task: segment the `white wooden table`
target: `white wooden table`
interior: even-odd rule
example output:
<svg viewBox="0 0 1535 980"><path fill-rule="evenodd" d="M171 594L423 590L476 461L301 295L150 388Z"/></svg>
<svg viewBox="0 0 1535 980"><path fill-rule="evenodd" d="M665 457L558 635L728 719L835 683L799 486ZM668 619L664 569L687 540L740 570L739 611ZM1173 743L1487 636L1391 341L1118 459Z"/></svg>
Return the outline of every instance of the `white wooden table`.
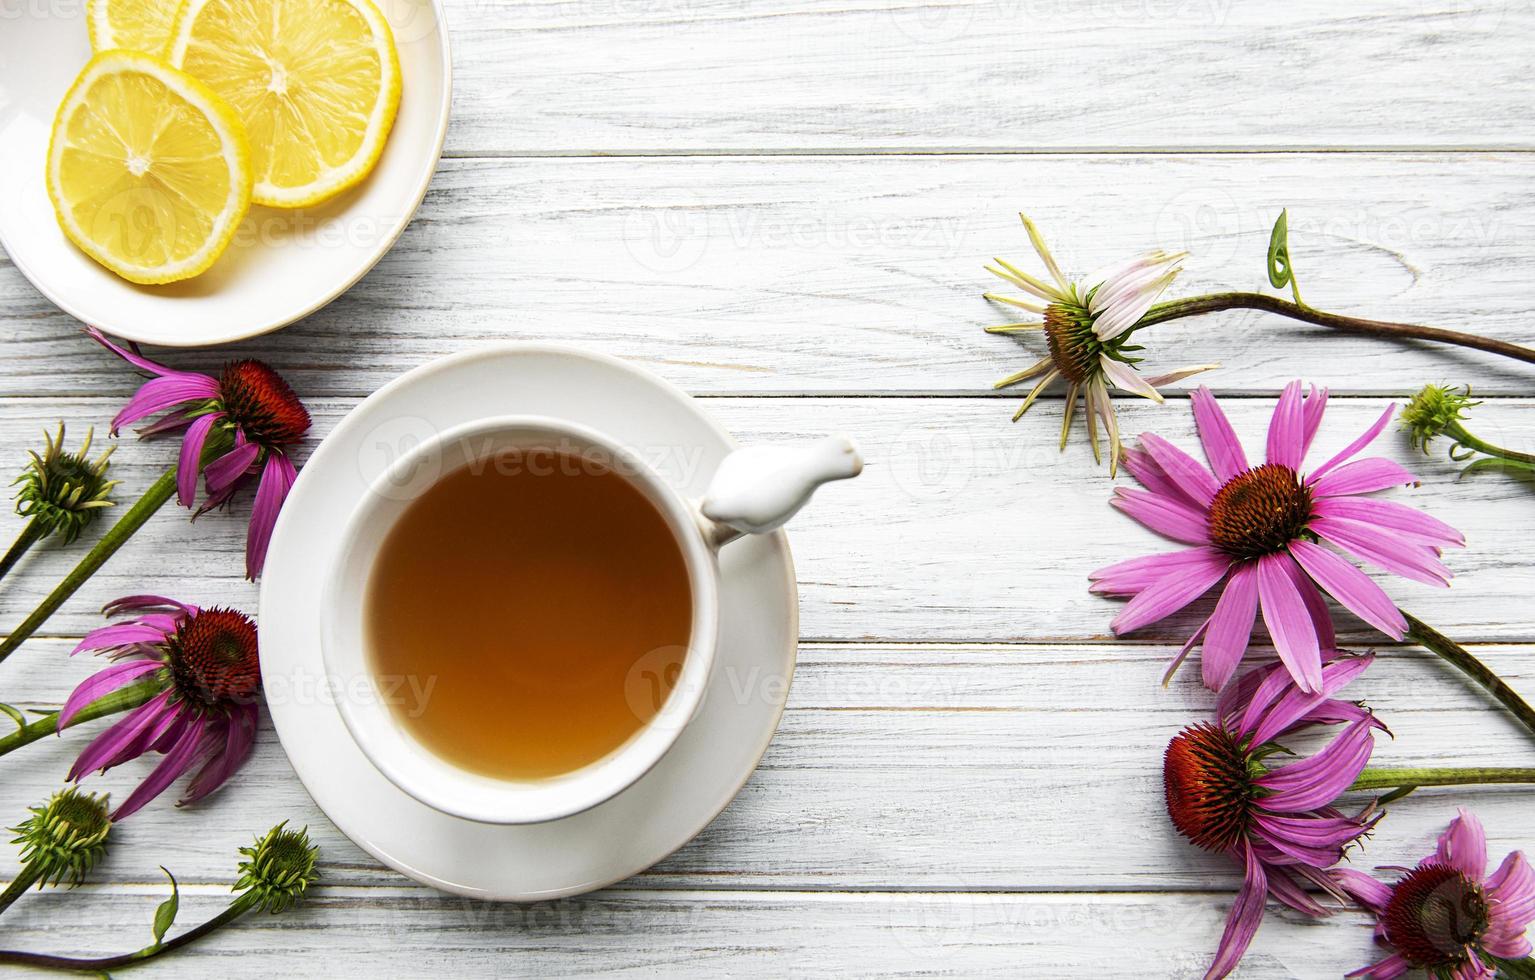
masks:
<svg viewBox="0 0 1535 980"><path fill-rule="evenodd" d="M1156 544L1105 504L1112 485L1079 441L1057 455L1058 399L1018 426L989 383L1033 357L1031 345L984 334L983 260L1027 255L1014 212L1026 207L1076 271L1158 244L1196 253L1179 291L1260 287L1269 222L1288 205L1295 264L1312 303L1387 318L1440 323L1534 344L1535 8L1521 0L1295 0L1283 5L1222 0L781 0L449 0L457 85L448 152L420 214L389 257L338 303L284 332L221 351L160 353L177 366L210 368L232 355L265 357L287 375L316 412L316 438L379 384L433 357L505 337L573 342L635 360L689 389L746 442L840 428L859 438L870 464L862 480L825 492L792 528L803 612L800 664L780 733L743 794L697 840L649 872L585 898L526 907L484 905L436 894L379 867L334 830L300 787L269 728L247 770L206 805L183 812L164 799L123 826L119 847L81 892L29 895L3 917L5 945L86 952L136 948L162 893L161 862L183 882L183 924L221 908L238 845L283 817L306 824L323 849L324 887L298 912L249 920L153 969L191 976L905 974L1164 977L1201 973L1215 947L1238 877L1173 836L1160 800L1160 755L1171 733L1209 708L1193 671L1165 691L1156 684L1178 622L1118 642L1107 631L1116 605L1086 593L1088 571ZM1480 355L1346 338L1261 315L1229 315L1156 327L1157 363L1225 362L1211 378L1247 439L1260 440L1277 388L1295 375L1332 386L1334 400L1317 452L1341 446L1383 408L1428 381L1474 382L1485 396L1476 431L1494 441L1531 447L1532 373ZM1451 464L1418 456L1424 487L1405 497L1467 531L1449 593L1394 580L1389 591L1423 619L1468 643L1526 695L1535 698L1535 493L1497 475L1456 482ZM145 590L255 609L255 589L241 579L244 508L192 524L168 507L0 671L0 694L26 707L53 706L96 665L64 656L106 599ZM102 427L138 381L0 261L0 443L8 467L57 420ZM1531 764L1535 747L1483 698L1418 651L1384 648L1383 663L1358 686L1397 733L1376 754L1381 764ZM1496 853L1535 846L1532 796L1514 791L1424 792L1393 808L1360 865L1414 861L1459 801L1477 808ZM1271 911L1241 976L1335 977L1372 956L1365 919L1353 913L1314 925ZM0 760L0 817L9 825L56 786L85 732ZM0 591L0 627L17 623L79 552L40 551ZM1187 401L1124 401L1123 426L1191 440ZM115 459L126 499L173 459L169 445L125 445ZM146 770L141 764L99 781L119 793ZM1395 429L1380 444L1404 461L1413 455Z"/></svg>

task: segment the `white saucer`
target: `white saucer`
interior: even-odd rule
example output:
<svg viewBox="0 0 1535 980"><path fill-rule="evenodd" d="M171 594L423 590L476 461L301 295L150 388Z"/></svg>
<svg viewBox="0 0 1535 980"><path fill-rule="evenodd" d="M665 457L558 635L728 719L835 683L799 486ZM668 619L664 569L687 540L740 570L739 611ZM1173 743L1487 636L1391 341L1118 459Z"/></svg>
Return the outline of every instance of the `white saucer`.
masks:
<svg viewBox="0 0 1535 980"><path fill-rule="evenodd" d="M721 634L718 661L700 712L669 753L634 786L594 809L550 823L518 826L485 825L442 814L406 795L372 766L351 738L326 688L319 639L319 588L352 505L390 460L427 434L487 415L528 413L555 416L596 428L634 450L686 495L699 496L734 442L688 396L664 381L619 360L558 346L498 345L442 359L412 371L370 396L335 427L305 464L277 523L262 578L259 622L263 680L274 725L294 768L316 803L350 839L392 868L438 889L484 899L531 901L574 895L604 886L648 868L688 842L725 808L750 776L777 728L795 664L798 620L796 581L784 532L739 540L721 553ZM452 615L452 595L442 596L443 614Z"/></svg>
<svg viewBox="0 0 1535 980"><path fill-rule="evenodd" d="M83 2L24 3L0 5L0 242L18 269L51 301L75 318L129 340L173 346L197 346L224 343L275 330L326 305L367 273L399 237L422 201L444 145L451 101L451 64L448 35L439 0L376 0L395 36L404 86L397 117L377 167L359 186L315 207L290 210L253 206L226 251L208 272L186 281L160 286L139 286L120 278L78 250L61 232L45 187L45 156L55 113L65 92L91 56Z"/></svg>

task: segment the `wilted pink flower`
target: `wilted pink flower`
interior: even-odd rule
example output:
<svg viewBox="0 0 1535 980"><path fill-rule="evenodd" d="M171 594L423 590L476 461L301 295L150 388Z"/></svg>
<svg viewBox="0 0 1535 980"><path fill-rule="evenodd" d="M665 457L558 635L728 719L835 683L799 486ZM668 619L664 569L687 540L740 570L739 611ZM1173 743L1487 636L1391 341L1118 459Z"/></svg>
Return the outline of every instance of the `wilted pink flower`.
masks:
<svg viewBox="0 0 1535 980"><path fill-rule="evenodd" d="M1093 592L1134 597L1110 625L1117 635L1132 632L1181 610L1214 587L1222 586L1215 610L1191 635L1183 654L1203 639L1202 671L1205 684L1218 691L1230 680L1247 648L1259 609L1281 659L1302 691L1320 691L1323 650L1331 646L1331 618L1319 588L1368 623L1399 641L1407 625L1396 605L1367 574L1319 543L1323 541L1381 569L1433 585L1446 586L1451 574L1439 560L1442 548L1464 546L1463 536L1448 525L1400 503L1362 498L1364 494L1415 482L1413 475L1391 460L1375 457L1349 461L1383 431L1394 409L1389 407L1369 430L1307 476L1302 463L1321 423L1328 393L1313 387L1305 399L1298 380L1286 386L1270 422L1265 463L1253 467L1214 396L1203 386L1191 394L1193 412L1210 468L1154 434L1141 435L1142 450L1126 450L1125 465L1146 490L1117 489L1112 503L1145 526L1194 548L1124 561L1091 574Z"/></svg>
<svg viewBox="0 0 1535 980"><path fill-rule="evenodd" d="M1396 949L1391 956L1347 976L1389 980L1416 968L1427 971L1430 976L1447 980L1480 980L1498 975L1499 961L1526 961L1533 949L1525 933L1535 917L1535 872L1521 851L1511 852L1490 877L1485 833L1477 817L1463 808L1438 840L1437 850L1411 869L1395 868L1405 874L1392 886L1348 868L1330 872L1336 884L1377 916L1376 941Z"/></svg>
<svg viewBox="0 0 1535 980"><path fill-rule="evenodd" d="M199 514L226 503L247 478L259 475L246 546L247 577L253 579L261 572L272 530L286 496L297 476L285 448L299 441L311 426L309 413L283 378L264 362L248 359L226 363L218 379L198 373L171 370L110 342L101 332L91 327L87 332L95 340L135 366L154 374L113 419L112 431L155 414L168 413L139 433L143 436L185 431L177 468L177 496L181 506L192 507L199 473L204 476L207 495ZM202 466L203 451L212 438L227 440L227 451Z"/></svg>
<svg viewBox="0 0 1535 980"><path fill-rule="evenodd" d="M1163 763L1167 810L1177 831L1202 849L1226 855L1244 868L1244 880L1206 980L1226 976L1235 968L1257 932L1268 895L1308 916L1330 914L1306 889L1314 885L1342 900L1344 896L1323 871L1341 859L1347 847L1369 831L1379 817L1371 806L1350 817L1334 807L1335 800L1357 780L1373 752L1373 730L1385 727L1360 705L1330 697L1369 667L1373 658L1329 654L1322 668L1318 693L1302 691L1277 663L1251 672L1227 689L1219 702L1215 722L1186 727L1170 741ZM1315 755L1272 767L1275 756L1293 755L1277 740L1313 725L1344 725L1343 731Z"/></svg>
<svg viewBox="0 0 1535 980"><path fill-rule="evenodd" d="M154 595L123 597L103 609L106 616L134 613L132 618L93 631L73 650L106 653L116 662L77 686L57 716L61 732L81 709L112 691L151 676L163 683L163 690L96 737L76 760L67 777L77 781L92 771L104 771L152 751L163 754L163 760L111 816L115 821L136 812L187 771L199 766L181 803L197 801L218 788L248 758L255 741L260 683L256 627L247 616L229 609L200 608Z"/></svg>

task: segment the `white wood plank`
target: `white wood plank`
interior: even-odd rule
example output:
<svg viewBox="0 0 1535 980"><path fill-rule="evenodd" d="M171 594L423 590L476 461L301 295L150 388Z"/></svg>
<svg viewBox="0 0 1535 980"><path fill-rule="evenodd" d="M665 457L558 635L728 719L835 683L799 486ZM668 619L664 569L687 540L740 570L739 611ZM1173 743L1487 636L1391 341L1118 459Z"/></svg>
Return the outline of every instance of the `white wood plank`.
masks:
<svg viewBox="0 0 1535 980"><path fill-rule="evenodd" d="M1176 294L1263 287L1269 227L1282 206L1290 206L1294 263L1309 302L1348 313L1455 327L1535 346L1528 285L1535 280L1535 154L1149 155L814 157L447 161L418 218L389 256L345 297L301 324L256 341L200 353L166 352L177 366L212 368L233 355L271 360L306 397L367 394L409 366L490 340L517 339L579 343L641 362L692 391L703 393L979 393L1039 352L1039 341L986 335L981 327L1014 318L980 298L996 282L980 267L998 254L1035 269L1016 211L1029 208L1074 275L1152 247L1187 248L1195 253ZM1482 391L1529 395L1535 367L1471 352L1350 337L1265 314L1233 313L1160 325L1144 334L1153 366L1223 362L1211 383L1229 391L1272 392L1299 373L1316 373L1339 390L1408 392L1430 381L1472 382ZM80 338L78 324L51 306L7 263L0 263L0 335L10 360L0 375L0 395L129 393L134 379L112 357ZM301 232L316 249L337 235L374 233L361 217L352 225Z"/></svg>
<svg viewBox="0 0 1535 980"><path fill-rule="evenodd" d="M722 398L704 404L744 442L768 442L841 429L859 441L869 465L860 480L827 488L791 528L802 603L802 635L814 639L1041 640L1104 639L1119 603L1087 593L1087 574L1116 560L1177 548L1107 506L1114 484L1093 464L1083 438L1058 453L1059 402L1048 403L1014 426L1009 420L1016 398L1009 399ZM1470 546L1447 557L1457 577L1451 590L1383 578L1388 592L1410 610L1462 641L1527 639L1535 634L1535 578L1525 537L1508 531L1530 525L1531 487L1491 473L1456 482L1455 468L1442 458L1424 459L1394 428L1378 440L1374 451L1403 461L1425 480L1422 488L1392 493L1461 528ZM241 580L248 502L191 523L169 504L46 625L47 633L76 636L100 623L96 610L112 598L149 589L254 608L255 588ZM13 459L61 417L79 430L110 417L113 401L28 398L0 401L0 444L14 447ZM0 594L0 630L17 624L79 558L78 549L43 549L12 573ZM1365 429L1390 401L1382 398L1336 399L1311 457L1314 466ZM1137 399L1121 408L1126 433L1152 429L1198 452L1187 401L1159 406ZM174 460L175 446L125 445L114 462L128 501ZM1517 421L1531 410L1530 402L1507 398L1479 409L1486 438L1513 443L1528 437ZM1269 399L1240 399L1229 404L1234 424L1252 448L1261 445L1273 404ZM1197 619L1187 617L1135 634L1136 642L1180 642ZM322 434L352 401L312 400ZM1360 624L1343 632L1357 642L1376 642L1381 636ZM0 521L0 535L8 541L21 525L11 514Z"/></svg>
<svg viewBox="0 0 1535 980"><path fill-rule="evenodd" d="M1188 846L1172 832L1163 807L1159 768L1167 741L1179 728L1207 716L1212 700L1191 671L1166 691L1158 686L1164 651L1143 646L969 645L856 645L803 647L786 714L768 754L740 797L689 846L625 887L1006 890L1179 890L1236 887L1235 869ZM179 811L165 798L123 823L119 847L95 876L98 881L151 882L171 856L178 879L222 881L230 855L251 834L287 817L308 826L323 850L325 875L337 883L391 885L399 880L339 836L302 790L266 724L255 756L234 782L201 806ZM1379 741L1376 765L1530 765L1535 743L1482 694L1421 652L1391 651L1349 692L1374 706L1396 737ZM1484 819L1494 851L1535 847L1528 824L1532 788L1425 790L1397 804L1357 862L1362 868L1413 859L1462 802ZM0 693L30 709L55 706L100 663L66 658L67 642L50 640L0 666ZM0 758L0 801L13 816L54 789L74 756L104 721ZM1527 697L1535 698L1535 646L1479 646L1479 655ZM148 770L137 763L90 782L121 796ZM758 697L770 678L741 683L742 697ZM1 879L15 863L9 850L0 864Z"/></svg>
<svg viewBox="0 0 1535 980"><path fill-rule="evenodd" d="M154 965L155 976L265 976L408 977L450 970L454 977L689 977L762 976L808 978L890 976L1183 978L1202 974L1216 948L1230 900L1226 895L856 894L687 892L609 892L537 906L492 906L429 894L420 889L320 887L305 905L281 916L254 916ZM147 942L149 918L165 890L146 887L30 895L7 912L6 946L88 953L114 952ZM1304 922L1271 910L1236 978L1332 978L1379 958L1363 915L1349 912L1320 922ZM181 918L187 926L222 909L228 895L211 887L184 889Z"/></svg>
<svg viewBox="0 0 1535 980"><path fill-rule="evenodd" d="M820 0L768 3L738 0L546 1L452 0L446 5L455 47L455 116L448 147L459 154L975 148L981 149L1352 146L1529 146L1535 91L1525 39L1535 30L1535 10L1511 0L1368 0L1342 5L1321 0L1288 2L1279 16L1270 5L1217 0L1070 3L1059 0Z"/></svg>

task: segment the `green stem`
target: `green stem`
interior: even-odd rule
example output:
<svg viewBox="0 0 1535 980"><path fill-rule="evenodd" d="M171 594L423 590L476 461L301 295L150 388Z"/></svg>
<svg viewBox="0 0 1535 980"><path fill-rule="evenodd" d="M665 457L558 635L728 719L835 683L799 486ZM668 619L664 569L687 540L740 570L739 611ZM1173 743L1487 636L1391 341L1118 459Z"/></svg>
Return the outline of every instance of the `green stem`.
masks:
<svg viewBox="0 0 1535 980"><path fill-rule="evenodd" d="M67 728L142 705L165 689L165 683L161 678L150 676L111 692L83 707L67 724ZM55 711L44 715L0 739L0 756L59 731L57 723L59 712Z"/></svg>
<svg viewBox="0 0 1535 980"><path fill-rule="evenodd" d="M10 548L0 560L0 578L3 578L13 565L36 543L46 537L46 529L42 524L40 518L34 517L29 521Z"/></svg>
<svg viewBox="0 0 1535 980"><path fill-rule="evenodd" d="M1446 427L1445 433L1449 435L1460 445L1484 454L1522 463L1535 464L1535 454L1525 453L1506 449L1484 441L1475 436L1457 421Z"/></svg>
<svg viewBox="0 0 1535 980"><path fill-rule="evenodd" d="M4 912L18 898L39 879L43 866L41 861L34 860L21 868L16 877L0 895L0 913Z"/></svg>
<svg viewBox="0 0 1535 980"><path fill-rule="evenodd" d="M129 953L99 958L77 958L8 950L0 952L0 964L10 964L86 972L99 972L132 966L187 945L237 919L256 904L256 897L248 891L239 896L220 914L196 927L170 940Z"/></svg>
<svg viewBox="0 0 1535 980"><path fill-rule="evenodd" d="M1449 329L1346 316L1327 312L1277 297L1255 292L1225 292L1192 297L1160 303L1153 306L1137 325L1137 329L1162 322L1232 309L1252 309L1275 313L1297 320L1348 332L1398 339L1416 339L1456 345L1512 358L1535 365L1535 349Z"/></svg>
<svg viewBox="0 0 1535 980"><path fill-rule="evenodd" d="M1531 733L1535 736L1535 709L1488 667L1463 647L1428 626L1410 614L1402 611L1408 625L1406 638L1430 650L1483 687L1518 719Z"/></svg>
<svg viewBox="0 0 1535 980"><path fill-rule="evenodd" d="M1349 789L1356 791L1377 790L1389 788L1507 784L1535 784L1535 768L1367 768Z"/></svg>
<svg viewBox="0 0 1535 980"><path fill-rule="evenodd" d="M125 512L114 526L108 530L84 558L23 622L0 643L0 663L28 638L157 511L174 496L176 489L176 468L172 467L152 484L141 499Z"/></svg>

